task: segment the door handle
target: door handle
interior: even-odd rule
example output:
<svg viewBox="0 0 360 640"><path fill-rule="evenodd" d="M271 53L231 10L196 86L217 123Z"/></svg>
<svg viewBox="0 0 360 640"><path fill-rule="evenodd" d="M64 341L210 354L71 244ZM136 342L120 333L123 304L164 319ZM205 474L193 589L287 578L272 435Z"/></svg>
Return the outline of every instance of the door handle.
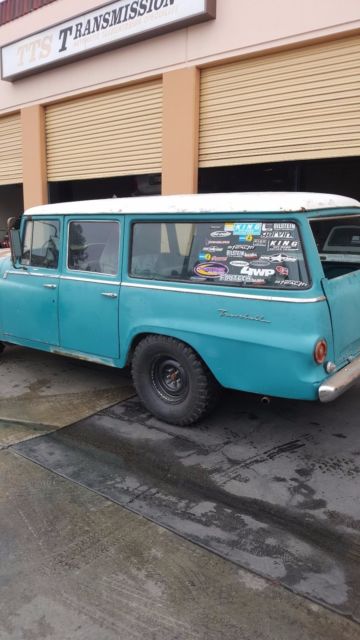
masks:
<svg viewBox="0 0 360 640"><path fill-rule="evenodd" d="M55 284L44 284L43 287L45 288L52 289L56 289L57 287L57 285Z"/></svg>
<svg viewBox="0 0 360 640"><path fill-rule="evenodd" d="M116 298L119 296L115 293L106 292L102 292L101 295L105 297L112 298Z"/></svg>

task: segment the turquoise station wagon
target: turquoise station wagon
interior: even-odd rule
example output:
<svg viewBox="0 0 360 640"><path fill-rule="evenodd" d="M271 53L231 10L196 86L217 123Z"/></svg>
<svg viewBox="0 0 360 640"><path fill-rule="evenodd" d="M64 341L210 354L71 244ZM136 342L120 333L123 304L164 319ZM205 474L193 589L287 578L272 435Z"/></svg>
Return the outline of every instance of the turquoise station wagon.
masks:
<svg viewBox="0 0 360 640"><path fill-rule="evenodd" d="M222 387L270 396L327 402L342 394L360 375L360 202L346 197L321 194L276 192L146 197L47 205L30 209L22 216L20 230L11 229L12 256L0 261L0 344L12 343L116 367L131 365L134 384L142 403L159 419L178 425L192 425L212 408Z"/></svg>

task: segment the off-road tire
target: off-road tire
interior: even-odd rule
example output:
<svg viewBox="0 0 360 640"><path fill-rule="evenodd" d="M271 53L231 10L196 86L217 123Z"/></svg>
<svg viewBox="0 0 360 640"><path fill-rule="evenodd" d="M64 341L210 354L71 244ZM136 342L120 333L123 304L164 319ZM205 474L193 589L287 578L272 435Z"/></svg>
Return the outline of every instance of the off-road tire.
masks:
<svg viewBox="0 0 360 640"><path fill-rule="evenodd" d="M135 388L140 399L144 405L153 415L161 420L174 425L185 426L192 425L206 415L215 405L219 396L219 386L209 370L192 348L180 341L170 337L157 335L151 335L144 338L136 347L132 360L132 375Z"/></svg>

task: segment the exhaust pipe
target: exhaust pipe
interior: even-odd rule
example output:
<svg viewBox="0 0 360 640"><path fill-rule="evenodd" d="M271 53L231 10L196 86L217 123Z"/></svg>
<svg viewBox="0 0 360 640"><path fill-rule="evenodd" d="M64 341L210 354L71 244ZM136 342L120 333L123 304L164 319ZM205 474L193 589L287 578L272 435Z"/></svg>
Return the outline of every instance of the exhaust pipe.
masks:
<svg viewBox="0 0 360 640"><path fill-rule="evenodd" d="M265 396L261 398L260 402L265 405L269 405L271 401L269 397Z"/></svg>

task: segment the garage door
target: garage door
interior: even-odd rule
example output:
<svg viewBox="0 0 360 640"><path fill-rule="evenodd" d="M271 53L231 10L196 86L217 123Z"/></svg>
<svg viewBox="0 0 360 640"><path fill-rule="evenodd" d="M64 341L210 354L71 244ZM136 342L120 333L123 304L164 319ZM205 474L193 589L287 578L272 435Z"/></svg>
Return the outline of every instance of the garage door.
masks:
<svg viewBox="0 0 360 640"><path fill-rule="evenodd" d="M16 114L0 118L0 185L5 185L22 183L22 153L21 130L20 114Z"/></svg>
<svg viewBox="0 0 360 640"><path fill-rule="evenodd" d="M160 79L140 85L127 87L50 106L46 110L46 126L48 169L48 180L55 181L85 179L161 172L161 131L162 109L162 84Z"/></svg>
<svg viewBox="0 0 360 640"><path fill-rule="evenodd" d="M202 71L201 85L200 166L205 167L360 155L360 36L329 42L303 48L240 61Z"/></svg>

